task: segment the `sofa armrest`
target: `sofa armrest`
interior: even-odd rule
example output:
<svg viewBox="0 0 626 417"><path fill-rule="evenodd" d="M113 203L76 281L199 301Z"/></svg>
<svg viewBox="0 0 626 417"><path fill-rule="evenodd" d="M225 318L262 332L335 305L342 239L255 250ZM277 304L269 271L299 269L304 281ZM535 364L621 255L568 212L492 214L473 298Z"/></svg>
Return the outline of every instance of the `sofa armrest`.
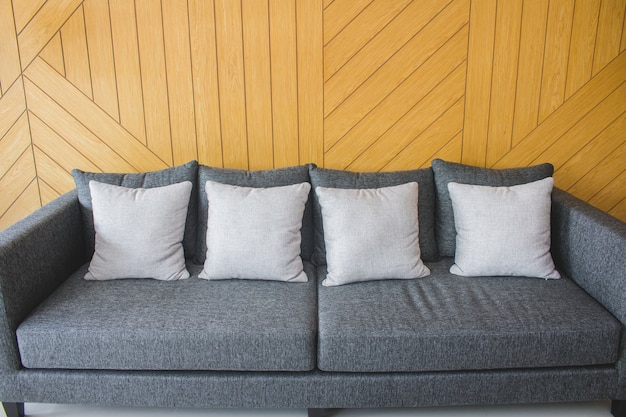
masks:
<svg viewBox="0 0 626 417"><path fill-rule="evenodd" d="M48 296L74 271L85 262L84 238L81 214L76 191L72 191L51 202L17 223L0 232L0 371L8 371L20 369L20 364L15 335L16 328L32 310Z"/></svg>
<svg viewBox="0 0 626 417"><path fill-rule="evenodd" d="M597 209L564 191L555 188L552 197L552 253L557 267L573 280L612 313L622 324L622 339L620 355L616 367L618 374L618 381L615 394L613 399L626 400L626 227L625 223Z"/></svg>
<svg viewBox="0 0 626 417"><path fill-rule="evenodd" d="M552 253L558 268L609 310L622 324L626 325L626 255L626 224L561 190L555 188L552 198Z"/></svg>

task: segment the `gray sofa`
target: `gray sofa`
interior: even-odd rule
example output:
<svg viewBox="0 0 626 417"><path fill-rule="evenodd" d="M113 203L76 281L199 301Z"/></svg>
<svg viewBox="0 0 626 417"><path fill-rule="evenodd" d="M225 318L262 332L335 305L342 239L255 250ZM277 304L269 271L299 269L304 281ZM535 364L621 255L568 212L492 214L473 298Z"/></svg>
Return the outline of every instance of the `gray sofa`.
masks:
<svg viewBox="0 0 626 417"><path fill-rule="evenodd" d="M24 415L23 402L35 402L168 407L308 408L310 416L320 416L335 408L394 407L612 400L613 415L626 417L626 224L557 189L553 189L551 218L552 256L562 279L550 280L522 277L461 277L448 272L454 261L454 227L446 184L454 182L507 187L551 176L551 165L496 171L435 160L432 168L388 173L355 173L304 166L253 172L211 168L193 162L160 172L137 174L92 174L74 170L77 188L0 233L0 397L8 416ZM432 274L420 279L375 280L331 287L320 285L327 275L322 214L315 192L311 191L302 220L301 252L307 283L250 280L198 280L206 252L207 204L204 184L207 180L247 187L266 187L311 182L313 188L372 189L416 181L419 185L419 240L422 258ZM92 180L129 187L151 188L188 179L193 183L183 244L191 278L178 281L126 279L97 282L83 279L94 250L93 214L87 183Z"/></svg>

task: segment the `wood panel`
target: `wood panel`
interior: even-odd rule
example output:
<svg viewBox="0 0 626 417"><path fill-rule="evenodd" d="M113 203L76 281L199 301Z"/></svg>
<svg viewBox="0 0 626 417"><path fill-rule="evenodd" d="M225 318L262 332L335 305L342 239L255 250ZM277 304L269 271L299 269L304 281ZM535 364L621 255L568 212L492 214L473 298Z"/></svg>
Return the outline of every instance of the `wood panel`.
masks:
<svg viewBox="0 0 626 417"><path fill-rule="evenodd" d="M198 146L198 159L200 163L218 167L223 167L223 153L221 137L221 118L219 100L219 87L217 65L216 34L216 23L213 0L189 0L190 14L190 26L195 105L196 125L196 138Z"/></svg>
<svg viewBox="0 0 626 417"><path fill-rule="evenodd" d="M434 157L491 167L523 166L546 161L554 163L556 185L626 221L624 153L626 57L625 0L266 0L247 2L224 0L0 0L0 27L6 28L0 40L0 193L0 227L4 227L73 186L69 172L74 166L91 171L133 172L160 169L192 159L215 166L256 170L310 162L323 166L363 171L394 170L428 166Z"/></svg>
<svg viewBox="0 0 626 417"><path fill-rule="evenodd" d="M19 76L21 71L15 24L12 18L13 14L13 9L11 0L0 0L0 28L2 28L2 36L0 36L0 64L0 97L8 91L10 87Z"/></svg>

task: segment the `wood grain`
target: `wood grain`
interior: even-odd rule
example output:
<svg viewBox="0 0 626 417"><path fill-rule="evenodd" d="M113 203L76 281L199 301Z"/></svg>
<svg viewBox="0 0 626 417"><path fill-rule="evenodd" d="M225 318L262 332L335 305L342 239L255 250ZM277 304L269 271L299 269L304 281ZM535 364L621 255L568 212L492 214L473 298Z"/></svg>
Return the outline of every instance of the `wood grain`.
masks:
<svg viewBox="0 0 626 417"><path fill-rule="evenodd" d="M524 166L545 161L554 163L556 185L626 221L626 190L623 186L626 62L625 0L271 0L249 1L213 0L0 0L0 26L7 29L0 42L0 188L3 198L0 227L4 227L73 186L69 172L74 166L93 171L124 172L158 170L191 159L216 167L260 169L311 162L325 167L372 171L428 167L433 157L497 168Z"/></svg>

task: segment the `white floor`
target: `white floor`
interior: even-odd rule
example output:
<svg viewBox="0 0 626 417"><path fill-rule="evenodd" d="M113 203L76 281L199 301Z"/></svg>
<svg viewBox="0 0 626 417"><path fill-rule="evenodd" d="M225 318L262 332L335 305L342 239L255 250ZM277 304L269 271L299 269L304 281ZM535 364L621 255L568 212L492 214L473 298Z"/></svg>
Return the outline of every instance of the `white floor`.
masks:
<svg viewBox="0 0 626 417"><path fill-rule="evenodd" d="M458 407L445 407L410 409L361 409L339 410L332 414L333 417L610 417L610 402L596 402L530 405ZM26 415L34 417L306 417L307 413L305 409L283 410L209 409L172 409L138 408L99 407L68 405L26 404ZM4 413L0 411L0 416L5 417Z"/></svg>

